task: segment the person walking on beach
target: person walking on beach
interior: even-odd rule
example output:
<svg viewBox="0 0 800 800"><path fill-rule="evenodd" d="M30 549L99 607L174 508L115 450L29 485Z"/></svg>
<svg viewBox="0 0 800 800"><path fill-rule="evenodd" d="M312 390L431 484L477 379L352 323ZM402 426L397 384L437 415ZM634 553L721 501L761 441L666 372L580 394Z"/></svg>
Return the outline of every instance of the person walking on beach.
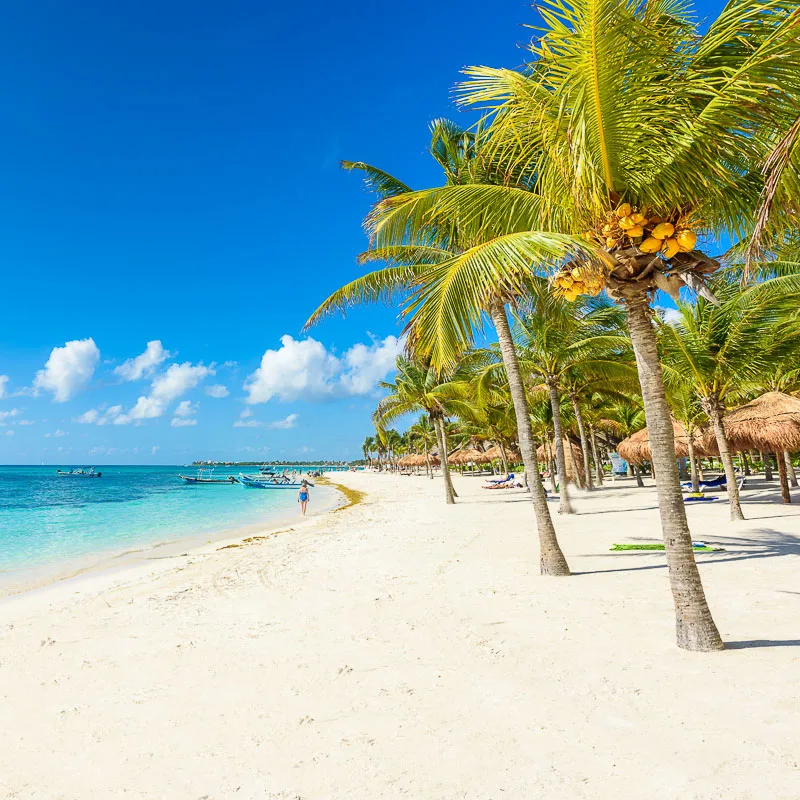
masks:
<svg viewBox="0 0 800 800"><path fill-rule="evenodd" d="M300 503L302 515L305 515L310 496L307 480L303 480L298 493L298 502Z"/></svg>

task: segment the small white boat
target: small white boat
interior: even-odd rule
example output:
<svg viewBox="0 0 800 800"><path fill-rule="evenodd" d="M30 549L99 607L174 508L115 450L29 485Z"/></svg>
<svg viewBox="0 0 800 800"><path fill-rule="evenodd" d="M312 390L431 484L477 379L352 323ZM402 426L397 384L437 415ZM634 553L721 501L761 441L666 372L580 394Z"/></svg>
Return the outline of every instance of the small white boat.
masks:
<svg viewBox="0 0 800 800"><path fill-rule="evenodd" d="M279 488L288 489L299 489L302 485L301 481L295 482L285 475L263 476L250 476L240 473L237 480L241 484L249 488L270 489L275 489Z"/></svg>
<svg viewBox="0 0 800 800"><path fill-rule="evenodd" d="M213 469L203 468L199 468L196 476L187 476L179 473L179 477L188 484L232 484L236 483L236 479L232 476L216 477Z"/></svg>
<svg viewBox="0 0 800 800"><path fill-rule="evenodd" d="M57 475L61 477L99 478L102 476L102 472L96 472L93 466L90 469L80 468L73 469L66 471L59 469L57 471Z"/></svg>

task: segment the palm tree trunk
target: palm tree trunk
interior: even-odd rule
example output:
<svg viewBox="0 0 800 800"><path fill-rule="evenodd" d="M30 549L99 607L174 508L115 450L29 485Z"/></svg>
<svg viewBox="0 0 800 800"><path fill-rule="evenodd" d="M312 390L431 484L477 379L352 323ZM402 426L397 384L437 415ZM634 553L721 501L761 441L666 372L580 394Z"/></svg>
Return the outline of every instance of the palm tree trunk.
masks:
<svg viewBox="0 0 800 800"><path fill-rule="evenodd" d="M776 459L778 468L781 492L782 499L784 504L791 504L791 499L790 490L787 475L786 463L783 457L783 453L776 451Z"/></svg>
<svg viewBox="0 0 800 800"><path fill-rule="evenodd" d="M675 459L674 434L669 409L666 400L656 336L652 321L652 313L644 293L625 298L628 324L636 360L653 460L658 472L657 490L665 549L676 619L677 645L683 649L708 651L723 649L723 643L708 607L694 555Z"/></svg>
<svg viewBox="0 0 800 800"><path fill-rule="evenodd" d="M577 397L573 395L571 399L577 422L583 457L585 489L591 492L594 488L592 477L589 449L589 443L585 431L585 427L583 417Z"/></svg>
<svg viewBox="0 0 800 800"><path fill-rule="evenodd" d="M539 473L526 393L508 320L503 302L498 300L490 307L490 313L495 326L513 401L517 424L518 436L527 482L534 506L540 545L540 572L545 575L569 575L570 571L567 562L559 545Z"/></svg>
<svg viewBox="0 0 800 800"><path fill-rule="evenodd" d="M765 480L770 481L773 479L769 454L762 452L760 454L764 468L765 476Z"/></svg>
<svg viewBox="0 0 800 800"><path fill-rule="evenodd" d="M507 477L510 473L506 452L504 447L502 441L498 440L497 444L500 451L503 467L504 473Z"/></svg>
<svg viewBox="0 0 800 800"><path fill-rule="evenodd" d="M455 494L453 488L449 470L446 440L446 434L443 420L437 416L433 418L433 422L436 434L438 448L445 488L446 504L455 504Z"/></svg>
<svg viewBox="0 0 800 800"><path fill-rule="evenodd" d="M735 520L744 520L733 461L722 421L722 408L718 397L708 397L703 399L703 405L712 423L726 478L728 496L730 505L730 519Z"/></svg>
<svg viewBox="0 0 800 800"><path fill-rule="evenodd" d="M555 435L555 446L559 485L559 514L570 514L574 513L568 494L566 465L559 395L558 388L554 380L548 380L548 385Z"/></svg>
<svg viewBox="0 0 800 800"><path fill-rule="evenodd" d="M598 486L603 486L603 470L599 455L594 427L591 424L589 427L592 456L594 461L596 474L596 481Z"/></svg>
<svg viewBox="0 0 800 800"><path fill-rule="evenodd" d="M428 449L427 440L423 439L424 452L426 465L426 475L430 478L428 479L433 479L433 475L430 463L430 458Z"/></svg>
<svg viewBox="0 0 800 800"><path fill-rule="evenodd" d="M644 483L641 474L641 472L638 465L632 465L633 473L636 479L637 487L644 488Z"/></svg>
<svg viewBox="0 0 800 800"><path fill-rule="evenodd" d="M751 476L751 470L749 460L745 451L741 451L741 456L743 465L744 475L747 476Z"/></svg>
<svg viewBox="0 0 800 800"><path fill-rule="evenodd" d="M783 454L790 483L791 487L798 487L798 482L797 478L792 462L791 456L788 452L784 452Z"/></svg>
<svg viewBox="0 0 800 800"><path fill-rule="evenodd" d="M553 449L548 438L543 439L543 445L545 449L547 460L547 468L550 475L551 489L554 495L558 493L558 489L556 475L555 459L553 453Z"/></svg>
<svg viewBox="0 0 800 800"><path fill-rule="evenodd" d="M696 458L692 434L690 431L688 438L688 447L689 457L692 488L692 493L699 493L700 490L699 485L699 479L697 467L697 460Z"/></svg>

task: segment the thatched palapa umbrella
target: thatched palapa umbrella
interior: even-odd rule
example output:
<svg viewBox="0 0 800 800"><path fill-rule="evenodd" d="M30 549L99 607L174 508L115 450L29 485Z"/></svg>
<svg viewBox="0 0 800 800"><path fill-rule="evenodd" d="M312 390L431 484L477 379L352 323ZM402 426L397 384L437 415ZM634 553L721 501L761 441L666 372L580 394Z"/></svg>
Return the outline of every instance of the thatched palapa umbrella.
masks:
<svg viewBox="0 0 800 800"><path fill-rule="evenodd" d="M638 465L652 461L652 451L650 445L648 429L644 428L618 444L617 451L620 456L630 463ZM692 441L684 426L672 419L674 435L676 457L684 458L690 455L690 445L692 445L696 455L704 455L707 451L702 445L704 439L696 434Z"/></svg>
<svg viewBox="0 0 800 800"><path fill-rule="evenodd" d="M800 400L792 396L779 392L768 392L743 406L726 414L723 420L723 426L731 448L737 450L757 449L763 452L775 452L777 460L783 501L789 504L791 500L784 454L800 451Z"/></svg>
<svg viewBox="0 0 800 800"><path fill-rule="evenodd" d="M582 451L579 446L564 439L563 444L565 456L565 463L567 474L567 480L585 486L584 464ZM537 450L537 457L540 462L549 463L549 460L555 452L554 444L550 442L549 446L550 454L544 444L539 446Z"/></svg>
<svg viewBox="0 0 800 800"><path fill-rule="evenodd" d="M492 459L487 457L487 453L476 449L477 448L468 448L458 451L455 455L455 459L454 463L461 465L472 463L478 464L487 463Z"/></svg>

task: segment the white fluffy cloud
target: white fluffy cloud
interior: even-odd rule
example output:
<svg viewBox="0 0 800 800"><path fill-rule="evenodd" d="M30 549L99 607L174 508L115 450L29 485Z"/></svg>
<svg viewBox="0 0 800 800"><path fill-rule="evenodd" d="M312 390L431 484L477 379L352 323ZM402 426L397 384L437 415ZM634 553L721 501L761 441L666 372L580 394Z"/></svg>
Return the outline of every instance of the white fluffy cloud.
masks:
<svg viewBox="0 0 800 800"><path fill-rule="evenodd" d="M87 386L93 375L100 358L100 352L92 338L81 340L74 340L66 343L64 347L53 348L44 369L37 372L33 386L35 392L42 390L53 393L55 402L65 402Z"/></svg>
<svg viewBox="0 0 800 800"><path fill-rule="evenodd" d="M49 432L44 434L44 438L61 438L65 436L70 435L67 432L60 429L55 430L57 431L51 433Z"/></svg>
<svg viewBox="0 0 800 800"><path fill-rule="evenodd" d="M197 420L193 418L197 411L200 403L193 403L188 400L184 400L174 409L174 416L170 423L172 428L193 426L197 424Z"/></svg>
<svg viewBox="0 0 800 800"><path fill-rule="evenodd" d="M219 384L208 386L205 390L205 394L213 398L222 398L227 397L230 393L226 386Z"/></svg>
<svg viewBox="0 0 800 800"><path fill-rule="evenodd" d="M0 399L1 399L7 396L7 387L9 379L9 376L5 375L0 375Z"/></svg>
<svg viewBox="0 0 800 800"><path fill-rule="evenodd" d="M13 436L15 435L15 431L13 430L9 430L5 432L6 437L7 436Z"/></svg>
<svg viewBox="0 0 800 800"><path fill-rule="evenodd" d="M254 404L266 402L275 397L287 402L296 399L319 400L338 396L365 395L373 391L376 383L394 369L396 356L402 351L402 344L397 337L389 336L382 340L374 340L371 345L356 344L339 357L327 350L323 344L312 338L297 341L288 335L283 335L279 350L267 350L264 354L259 368L249 376L244 386L248 394L247 403Z"/></svg>
<svg viewBox="0 0 800 800"><path fill-rule="evenodd" d="M114 405L104 411L96 409L90 409L72 420L80 424L94 424L101 425L111 424L115 422L122 412L122 405Z"/></svg>
<svg viewBox="0 0 800 800"><path fill-rule="evenodd" d="M154 340L147 343L145 351L138 356L127 360L113 371L126 381L134 381L151 375L157 367L171 356L170 352L165 350L160 340Z"/></svg>
<svg viewBox="0 0 800 800"><path fill-rule="evenodd" d="M131 422L161 417L166 411L172 401L194 388L208 376L216 374L214 370L201 364L195 365L188 362L181 364L173 364L162 374L158 376L152 381L150 395L139 397L134 407L126 414L121 414L114 420L115 424L127 424Z"/></svg>

